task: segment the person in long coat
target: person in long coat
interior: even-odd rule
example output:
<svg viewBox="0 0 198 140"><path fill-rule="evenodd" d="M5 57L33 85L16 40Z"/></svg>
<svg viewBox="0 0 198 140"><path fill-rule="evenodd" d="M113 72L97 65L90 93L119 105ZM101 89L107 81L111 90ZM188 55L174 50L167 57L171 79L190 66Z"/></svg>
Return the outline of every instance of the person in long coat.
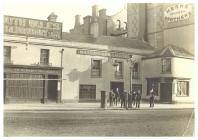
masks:
<svg viewBox="0 0 198 140"><path fill-rule="evenodd" d="M114 92L113 94L113 88L109 93L109 102L111 107L113 104L113 96Z"/></svg>
<svg viewBox="0 0 198 140"><path fill-rule="evenodd" d="M150 107L154 107L154 105L155 93L153 89L153 87L150 91Z"/></svg>
<svg viewBox="0 0 198 140"><path fill-rule="evenodd" d="M115 100L114 98L116 107L118 103L119 101L120 96L119 98L120 95L119 90L120 89L116 88L115 95Z"/></svg>
<svg viewBox="0 0 198 140"><path fill-rule="evenodd" d="M134 89L132 92L132 107L135 106L136 98L136 91Z"/></svg>
<svg viewBox="0 0 198 140"><path fill-rule="evenodd" d="M120 93L121 106L121 108L125 106L124 103L125 105L125 95L124 91Z"/></svg>
<svg viewBox="0 0 198 140"><path fill-rule="evenodd" d="M141 94L140 90L137 91L136 100L136 108L140 108L141 95Z"/></svg>

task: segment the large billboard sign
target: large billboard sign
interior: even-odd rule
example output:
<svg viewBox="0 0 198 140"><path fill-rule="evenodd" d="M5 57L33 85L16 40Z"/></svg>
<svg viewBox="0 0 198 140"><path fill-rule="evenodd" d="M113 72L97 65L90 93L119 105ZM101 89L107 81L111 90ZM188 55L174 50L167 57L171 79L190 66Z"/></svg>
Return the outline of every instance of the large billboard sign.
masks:
<svg viewBox="0 0 198 140"><path fill-rule="evenodd" d="M41 20L26 18L10 16L4 16L4 33L6 34L21 35L33 37L37 37L53 39L62 39L62 23L58 22L53 22L45 20Z"/></svg>
<svg viewBox="0 0 198 140"><path fill-rule="evenodd" d="M172 5L168 7L167 7L164 13L165 19L166 20L169 22L178 22L183 20L187 20L191 17L189 16L192 16L192 6L189 4L174 4L176 5Z"/></svg>

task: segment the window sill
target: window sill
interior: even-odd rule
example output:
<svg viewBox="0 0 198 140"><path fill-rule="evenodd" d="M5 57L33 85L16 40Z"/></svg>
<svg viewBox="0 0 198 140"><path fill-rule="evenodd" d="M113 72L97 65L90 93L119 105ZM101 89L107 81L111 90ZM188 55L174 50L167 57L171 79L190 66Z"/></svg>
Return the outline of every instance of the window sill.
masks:
<svg viewBox="0 0 198 140"><path fill-rule="evenodd" d="M102 76L92 76L89 78L102 78Z"/></svg>
<svg viewBox="0 0 198 140"><path fill-rule="evenodd" d="M176 97L189 97L189 95L185 95L187 96L183 95L184 96L180 95L176 95Z"/></svg>
<svg viewBox="0 0 198 140"><path fill-rule="evenodd" d="M172 72L161 72L161 74L172 74Z"/></svg>

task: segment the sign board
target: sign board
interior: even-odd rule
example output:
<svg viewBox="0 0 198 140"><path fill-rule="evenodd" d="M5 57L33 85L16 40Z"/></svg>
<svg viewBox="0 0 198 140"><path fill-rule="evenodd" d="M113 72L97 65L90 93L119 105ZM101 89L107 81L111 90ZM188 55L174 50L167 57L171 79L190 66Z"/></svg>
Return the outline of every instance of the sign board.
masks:
<svg viewBox="0 0 198 140"><path fill-rule="evenodd" d="M62 23L58 22L52 22L45 20L41 20L26 18L10 16L4 16L4 33L7 34L22 35L26 36L37 37L53 39L62 39Z"/></svg>
<svg viewBox="0 0 198 140"><path fill-rule="evenodd" d="M130 57L128 56L132 54L128 53L116 52L103 52L103 51L89 50L79 49L75 52L78 54L83 55L98 56L108 57L115 58L127 59Z"/></svg>
<svg viewBox="0 0 198 140"><path fill-rule="evenodd" d="M166 8L164 12L164 17L166 21L167 19L167 22L176 22L186 20L188 20L192 14L192 5L188 4L176 4L172 5Z"/></svg>

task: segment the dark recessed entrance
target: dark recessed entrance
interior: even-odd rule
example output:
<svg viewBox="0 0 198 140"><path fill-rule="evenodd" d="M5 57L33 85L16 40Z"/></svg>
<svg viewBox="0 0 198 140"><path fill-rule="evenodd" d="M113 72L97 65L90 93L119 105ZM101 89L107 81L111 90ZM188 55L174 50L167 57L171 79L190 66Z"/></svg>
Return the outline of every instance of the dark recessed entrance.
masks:
<svg viewBox="0 0 198 140"><path fill-rule="evenodd" d="M169 103L172 102L172 83L160 83L160 100L161 102L165 102Z"/></svg>
<svg viewBox="0 0 198 140"><path fill-rule="evenodd" d="M123 93L124 87L124 82L110 82L110 91L112 88L115 93L116 89L117 87L121 93L122 91Z"/></svg>
<svg viewBox="0 0 198 140"><path fill-rule="evenodd" d="M56 75L48 75L48 80L49 78L48 83L48 101L51 102L56 102L57 100L58 90L57 92L58 80L57 82L58 76ZM54 79L56 80L53 80Z"/></svg>

